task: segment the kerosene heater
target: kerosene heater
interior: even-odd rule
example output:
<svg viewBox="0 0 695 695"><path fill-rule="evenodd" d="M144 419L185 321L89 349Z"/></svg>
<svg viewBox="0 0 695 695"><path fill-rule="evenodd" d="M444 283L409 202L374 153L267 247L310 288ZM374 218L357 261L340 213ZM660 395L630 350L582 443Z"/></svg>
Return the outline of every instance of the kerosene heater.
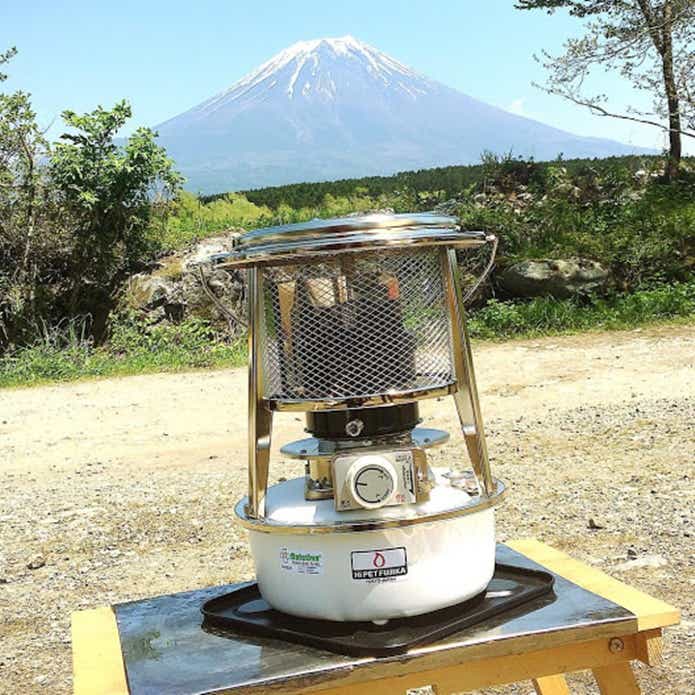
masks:
<svg viewBox="0 0 695 695"><path fill-rule="evenodd" d="M261 229L244 233L222 263L248 269L249 361L249 410L248 495L235 507L238 520L248 530L259 590L273 608L294 616L335 621L382 621L425 613L456 604L483 592L493 576L495 557L494 506L501 500L505 487L491 476L463 304L456 250L482 246L492 241L484 232L460 231L455 218L430 214L375 214ZM471 464L466 471L430 467L427 450L448 440L447 432L419 427L418 401L452 395ZM309 437L283 445L283 455L305 461L305 476L268 486L272 420L275 411L305 411Z"/></svg>

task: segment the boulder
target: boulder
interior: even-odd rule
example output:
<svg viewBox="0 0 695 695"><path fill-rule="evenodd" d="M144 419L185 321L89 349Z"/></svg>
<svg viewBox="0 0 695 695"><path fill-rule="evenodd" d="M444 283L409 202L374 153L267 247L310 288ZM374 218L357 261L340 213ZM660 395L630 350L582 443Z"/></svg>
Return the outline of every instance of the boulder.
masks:
<svg viewBox="0 0 695 695"><path fill-rule="evenodd" d="M433 210L434 213L442 215L457 215L462 202L457 199L453 198L445 201L441 202L434 207Z"/></svg>
<svg viewBox="0 0 695 695"><path fill-rule="evenodd" d="M182 252L169 255L159 260L158 267L148 273L140 273L133 276L127 281L122 301L125 305L145 314L152 322L165 321L177 322L189 317L195 317L205 319L236 334L244 330L244 316L245 286L242 271L215 267L209 260L212 256L231 250L237 231L233 230L223 235L209 238Z"/></svg>
<svg viewBox="0 0 695 695"><path fill-rule="evenodd" d="M513 264L502 271L498 277L498 281L503 290L514 297L528 297L551 296L559 299L605 291L611 275L606 268L596 261L580 258L571 258L566 260L546 259L532 259Z"/></svg>

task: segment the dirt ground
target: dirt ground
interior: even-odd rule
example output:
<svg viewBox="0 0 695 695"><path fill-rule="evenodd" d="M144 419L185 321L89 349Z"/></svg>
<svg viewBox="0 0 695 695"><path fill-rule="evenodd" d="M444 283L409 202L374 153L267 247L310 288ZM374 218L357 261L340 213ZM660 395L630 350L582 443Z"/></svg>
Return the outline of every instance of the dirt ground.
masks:
<svg viewBox="0 0 695 695"><path fill-rule="evenodd" d="M245 373L241 370L144 376L0 392L0 691L10 693L71 691L70 614L73 610L247 578L253 574L242 531L232 524L232 506L245 490L246 406ZM695 326L661 328L474 346L493 469L511 487L506 502L498 511L499 539L534 536L682 608L683 624L666 632L664 665L655 669L636 668L644 693L686 695L695 691L693 527L695 456ZM280 460L276 446L302 435L302 418L283 414L275 425L273 477L301 475L301 463ZM453 403L449 399L422 403L425 424L455 431ZM465 449L455 435L449 444L433 453L435 465L462 465ZM598 693L586 674L572 677L573 693ZM526 695L532 688L526 683L499 691Z"/></svg>

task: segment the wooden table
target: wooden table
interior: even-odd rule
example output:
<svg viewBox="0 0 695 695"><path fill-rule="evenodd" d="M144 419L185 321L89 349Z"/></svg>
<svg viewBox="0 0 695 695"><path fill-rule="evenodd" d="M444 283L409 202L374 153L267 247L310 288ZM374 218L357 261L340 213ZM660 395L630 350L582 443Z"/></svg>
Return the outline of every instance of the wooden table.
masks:
<svg viewBox="0 0 695 695"><path fill-rule="evenodd" d="M72 615L74 690L77 695L185 695L212 693L247 695L262 693L321 693L325 695L392 695L429 684L440 695L530 679L539 695L561 695L569 692L563 673L591 669L604 695L626 695L640 692L629 662L636 659L653 666L660 660L662 628L679 623L679 610L535 540L521 540L498 546L498 561L534 568L543 567L555 574L555 594L537 599L502 616L492 618L437 643L414 649L403 655L379 659L342 656L305 646L273 640L238 635L222 636L201 630L199 607L204 600L230 591L230 585L77 612Z"/></svg>

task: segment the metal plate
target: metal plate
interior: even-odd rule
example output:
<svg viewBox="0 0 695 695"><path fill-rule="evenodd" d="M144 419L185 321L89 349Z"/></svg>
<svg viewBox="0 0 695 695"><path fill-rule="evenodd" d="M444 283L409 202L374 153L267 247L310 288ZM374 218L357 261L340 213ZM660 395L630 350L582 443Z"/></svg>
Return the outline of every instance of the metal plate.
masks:
<svg viewBox="0 0 695 695"><path fill-rule="evenodd" d="M356 656L387 656L404 653L413 647L428 644L546 594L552 590L554 579L553 574L496 563L494 575L485 592L462 603L420 616L389 620L385 625L376 625L370 622L341 622L295 618L272 608L264 601L256 584L240 588L205 603L201 609L204 616L204 628L233 639L241 633L283 639L296 643L315 646L335 653Z"/></svg>
<svg viewBox="0 0 695 695"><path fill-rule="evenodd" d="M543 639L555 641L561 632L563 642L582 641L602 632L636 631L636 618L630 611L555 575L555 595L538 598L505 614L491 618L434 644L412 650L406 654L382 659L343 656L301 645L265 638L239 636L231 639L205 632L201 627L200 608L205 601L227 593L239 584L169 595L114 606L131 695L200 695L216 693L267 693L273 686L280 691L291 688L297 689L339 678L347 672L378 670L382 663L407 662L410 667L431 662L433 651L442 660L447 652L459 663L466 661L466 650L486 643L494 650L494 644L503 641L511 647L516 638L533 638L541 646ZM533 569L544 568L505 546L498 545L497 561Z"/></svg>
<svg viewBox="0 0 695 695"><path fill-rule="evenodd" d="M355 442L353 446L340 448L335 447L335 442L324 441L311 437L284 444L280 450L284 456L297 459L332 459L336 453L350 453L359 452L362 447L373 448L374 442L370 441L359 444ZM404 443L425 449L441 445L448 441L450 435L446 431L428 428L415 428L411 433L411 441ZM400 441L393 446L402 446L404 442ZM330 445L334 447L329 449Z"/></svg>

